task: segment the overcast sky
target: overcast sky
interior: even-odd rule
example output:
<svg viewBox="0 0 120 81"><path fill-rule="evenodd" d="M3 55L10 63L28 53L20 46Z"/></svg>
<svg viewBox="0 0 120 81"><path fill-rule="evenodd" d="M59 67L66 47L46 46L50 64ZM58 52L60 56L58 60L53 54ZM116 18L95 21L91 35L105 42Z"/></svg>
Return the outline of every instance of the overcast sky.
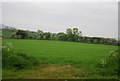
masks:
<svg viewBox="0 0 120 81"><path fill-rule="evenodd" d="M118 7L117 2L4 2L2 6L3 20L3 24L10 26L12 26L20 29L24 29L36 31L39 29L47 32L47 31L55 33L58 32L66 32L64 31L68 28L72 28L76 27L83 32L83 35L88 36L106 37L113 38L117 38L118 36Z"/></svg>

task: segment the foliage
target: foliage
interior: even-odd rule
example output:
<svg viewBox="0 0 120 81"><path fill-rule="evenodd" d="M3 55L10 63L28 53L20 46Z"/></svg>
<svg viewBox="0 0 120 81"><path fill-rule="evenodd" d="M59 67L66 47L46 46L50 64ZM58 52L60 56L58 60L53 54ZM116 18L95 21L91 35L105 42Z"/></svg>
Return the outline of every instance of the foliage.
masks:
<svg viewBox="0 0 120 81"><path fill-rule="evenodd" d="M28 34L27 31L23 30L17 30L16 34L19 38L23 39L27 38Z"/></svg>
<svg viewBox="0 0 120 81"><path fill-rule="evenodd" d="M58 40L67 41L78 42L93 43L98 44L113 45L118 45L119 43L120 42L112 38L94 37L87 37L82 35L82 31L81 31L77 28L70 29L72 28L70 28L66 29L66 33L62 32L55 33L45 32L41 31L43 30L38 30L37 32L33 31L23 30L19 30L11 28L7 28L9 27L1 29L3 30L3 38L13 38L17 39L15 38L26 39L30 39L45 40ZM7 33L8 31L12 33Z"/></svg>
<svg viewBox="0 0 120 81"><path fill-rule="evenodd" d="M18 70L32 67L38 65L38 60L37 62L36 58L28 56L24 53L22 52L18 52L12 51L14 50L10 47L13 47L9 44L8 46L4 46L2 49L2 63L3 61L2 65L3 63L2 67L5 69L12 69L13 68Z"/></svg>
<svg viewBox="0 0 120 81"><path fill-rule="evenodd" d="M118 65L120 57L119 56L118 50L116 51L110 51L109 55L110 53L110 55L103 60L100 61L102 62L98 65L99 67L98 74L103 75L101 76L106 76L110 75L108 76L118 75L119 73Z"/></svg>
<svg viewBox="0 0 120 81"><path fill-rule="evenodd" d="M17 30L15 28L6 26L7 27L2 28L2 37L5 38L11 38L14 32L15 33Z"/></svg>
<svg viewBox="0 0 120 81"><path fill-rule="evenodd" d="M59 40L66 41L67 39L67 35L63 32L59 32L57 35L57 40Z"/></svg>

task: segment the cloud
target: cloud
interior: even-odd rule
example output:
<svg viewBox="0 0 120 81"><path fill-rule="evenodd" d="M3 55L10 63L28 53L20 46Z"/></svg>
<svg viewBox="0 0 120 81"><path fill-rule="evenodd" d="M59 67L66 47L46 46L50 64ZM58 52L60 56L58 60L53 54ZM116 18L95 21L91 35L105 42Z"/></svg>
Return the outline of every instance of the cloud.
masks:
<svg viewBox="0 0 120 81"><path fill-rule="evenodd" d="M54 32L58 32L62 31L65 32L66 28L71 27L69 28L77 27L82 31L84 35L92 36L96 36L109 37L115 38L117 37L118 25L118 11L117 3L111 2L89 2L49 2L37 2L39 3L21 2L18 3L14 2L9 2L7 3L3 3L3 24L4 24L17 27L18 28L24 29L35 30L35 31L39 29L46 31Z"/></svg>

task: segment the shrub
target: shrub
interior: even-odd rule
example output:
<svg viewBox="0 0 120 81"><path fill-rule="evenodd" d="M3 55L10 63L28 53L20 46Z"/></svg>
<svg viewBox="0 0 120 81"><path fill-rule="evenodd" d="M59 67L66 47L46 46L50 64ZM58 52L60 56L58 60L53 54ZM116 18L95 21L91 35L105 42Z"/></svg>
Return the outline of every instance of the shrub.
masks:
<svg viewBox="0 0 120 81"><path fill-rule="evenodd" d="M12 50L8 50L5 48L3 48L2 51L2 60L3 64L2 62L3 66L2 65L3 69L9 69L13 68L18 70L28 68L30 68L39 64L37 60L36 59L36 58L28 56L24 53L22 52L16 52Z"/></svg>
<svg viewBox="0 0 120 81"><path fill-rule="evenodd" d="M119 51L111 51L109 56L107 57L103 60L102 59L100 64L98 64L99 70L98 68L98 73L103 76L109 75L110 76L118 75L119 73L118 69L119 71L118 67L118 63L119 61L118 60L120 59L119 56Z"/></svg>

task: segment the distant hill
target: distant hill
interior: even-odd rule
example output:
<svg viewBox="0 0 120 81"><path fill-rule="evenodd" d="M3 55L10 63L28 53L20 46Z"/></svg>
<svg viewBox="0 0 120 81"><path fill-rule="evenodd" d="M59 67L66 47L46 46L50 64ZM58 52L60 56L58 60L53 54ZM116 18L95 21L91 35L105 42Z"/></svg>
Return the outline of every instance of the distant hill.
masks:
<svg viewBox="0 0 120 81"><path fill-rule="evenodd" d="M14 27L6 26L2 24L0 24L0 30L2 30L2 37L5 38L11 38L12 34L16 32L16 29Z"/></svg>

